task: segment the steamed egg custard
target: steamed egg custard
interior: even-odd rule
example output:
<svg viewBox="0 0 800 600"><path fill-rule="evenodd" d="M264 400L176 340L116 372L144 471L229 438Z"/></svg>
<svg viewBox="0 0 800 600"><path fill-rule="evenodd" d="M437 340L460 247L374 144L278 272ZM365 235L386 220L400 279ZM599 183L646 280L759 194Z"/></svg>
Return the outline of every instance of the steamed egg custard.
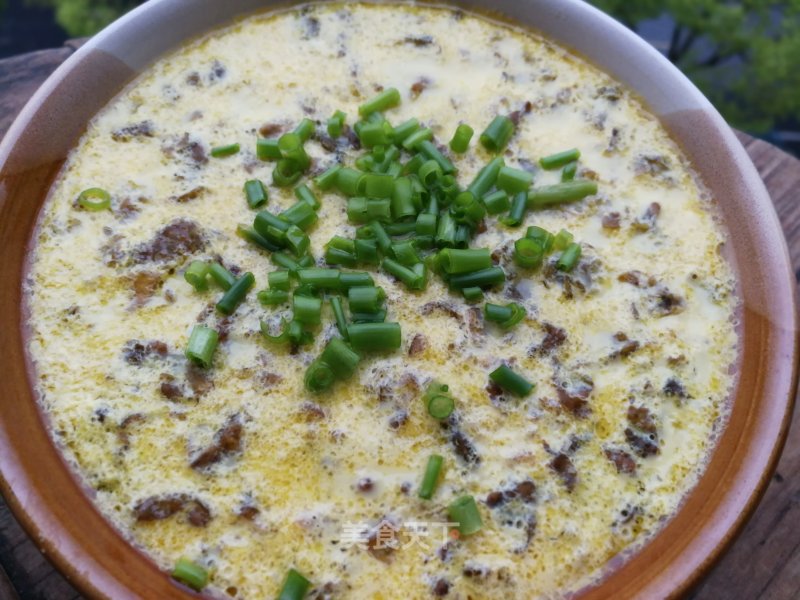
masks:
<svg viewBox="0 0 800 600"><path fill-rule="evenodd" d="M491 598L557 598L596 582L611 559L643 545L669 518L699 477L725 419L737 353L735 278L719 251L726 241L709 197L685 157L635 95L580 58L537 35L461 11L401 4L323 4L248 18L193 42L147 69L95 118L67 161L40 216L26 292L38 392L56 443L109 521L167 572L189 587L236 598Z"/></svg>

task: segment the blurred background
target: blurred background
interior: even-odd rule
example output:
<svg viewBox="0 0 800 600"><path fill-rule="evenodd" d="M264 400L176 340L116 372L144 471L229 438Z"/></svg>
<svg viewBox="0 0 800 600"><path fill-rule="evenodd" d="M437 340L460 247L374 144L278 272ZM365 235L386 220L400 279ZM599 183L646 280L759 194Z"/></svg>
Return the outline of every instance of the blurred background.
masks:
<svg viewBox="0 0 800 600"><path fill-rule="evenodd" d="M594 5L610 14L649 41L698 85L733 126L770 141L800 157L800 0L590 0ZM59 46L68 38L90 36L127 11L143 2L135 0L0 0L0 57Z"/></svg>

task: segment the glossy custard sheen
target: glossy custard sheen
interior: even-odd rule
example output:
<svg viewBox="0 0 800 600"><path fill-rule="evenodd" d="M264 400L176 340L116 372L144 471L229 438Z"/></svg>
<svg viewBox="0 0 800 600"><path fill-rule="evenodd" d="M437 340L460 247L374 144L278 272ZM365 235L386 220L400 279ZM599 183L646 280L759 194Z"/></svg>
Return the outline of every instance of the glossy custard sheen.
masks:
<svg viewBox="0 0 800 600"><path fill-rule="evenodd" d="M210 589L239 598L275 598L290 567L312 581L312 597L387 598L522 598L562 596L596 580L609 559L642 543L662 526L700 475L725 415L736 352L734 277L719 251L726 238L711 213L711 201L665 130L631 93L576 56L529 33L448 9L350 3L254 17L197 41L155 64L97 116L67 162L42 213L27 293L31 314L30 352L36 364L41 402L51 419L54 438L79 475L96 491L93 501L120 530L167 571L183 556L210 570ZM414 292L373 267L364 267L387 293L387 319L402 325L402 348L395 353L365 355L354 377L317 396L305 391L303 373L336 331L327 301L314 343L293 354L264 340L258 326L263 318L276 330L291 306L263 307L255 297L275 268L268 255L235 235L237 223L253 223L241 186L254 177L270 185L267 209L276 214L296 202L291 189L272 186L272 164L255 158L255 139L290 130L306 116L321 124L306 145L316 174L338 161L351 165L358 154L346 137L326 140L325 120L340 108L354 124L360 104L389 86L402 91L402 105L384 113L394 125L416 116L446 145L461 121L477 130L468 153L449 153L464 187L491 158L476 138L496 114L514 114L519 124L504 156L507 165L535 171L534 187L557 183L562 173L539 168L538 158L576 146L582 152L577 177L597 180L598 193L579 202L528 213L523 227L509 228L490 216L470 247L489 248L508 279L485 296L497 304L519 303L527 309L527 319L508 332L482 320L482 304L470 306L433 274L425 291ZM583 248L580 263L567 275L552 268L558 251L538 270L521 269L512 261L513 243L534 223L552 232L568 229ZM190 261L221 259L231 270L255 273L256 286L231 318L215 312L219 288L198 294L182 277ZM318 191L320 220L310 231L312 254L320 264L331 236L354 237L341 194ZM447 538L448 504L463 494L474 495L484 524L481 531L461 539ZM183 351L197 322L216 328L223 337L208 371L188 366ZM445 427L428 415L420 396L433 378L450 385L457 411ZM489 384L488 375L503 361L538 385L526 399L507 396ZM431 501L416 496L427 460L432 453L444 456L444 475ZM112 209L91 213L75 204L80 191L93 186L109 190ZM233 157L212 158L210 148L237 141L243 149ZM380 540L397 528L396 549Z"/></svg>

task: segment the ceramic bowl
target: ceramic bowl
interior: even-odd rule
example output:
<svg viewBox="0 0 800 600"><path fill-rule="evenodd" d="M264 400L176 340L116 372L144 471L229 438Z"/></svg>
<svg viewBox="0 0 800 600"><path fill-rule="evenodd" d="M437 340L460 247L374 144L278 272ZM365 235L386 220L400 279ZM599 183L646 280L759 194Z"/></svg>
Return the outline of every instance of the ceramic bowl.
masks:
<svg viewBox="0 0 800 600"><path fill-rule="evenodd" d="M619 24L580 0L459 0L454 4L528 26L583 56L638 93L672 133L718 201L720 212L730 232L729 256L738 273L742 306L740 318L741 352L735 369L738 380L732 399L733 410L703 477L668 524L638 554L616 561L600 584L579 594L580 598L661 598L680 595L703 575L734 537L761 498L782 448L795 391L797 346L794 280L785 244L771 201L754 167L729 127L701 93L657 51ZM21 113L0 147L0 281L4 282L0 305L0 468L2 493L28 532L63 573L89 597L174 599L190 595L129 544L101 517L50 441L32 392L31 369L24 350L25 316L20 294L32 230L52 180L89 120L135 76L163 54L194 37L248 13L280 4L270 0L152 0L107 28L81 48L50 77Z"/></svg>

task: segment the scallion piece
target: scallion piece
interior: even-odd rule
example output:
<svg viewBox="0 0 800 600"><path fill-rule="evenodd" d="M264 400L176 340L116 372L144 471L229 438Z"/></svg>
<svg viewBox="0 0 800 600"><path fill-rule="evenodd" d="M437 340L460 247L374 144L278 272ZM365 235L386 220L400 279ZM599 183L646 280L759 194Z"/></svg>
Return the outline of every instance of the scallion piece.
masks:
<svg viewBox="0 0 800 600"><path fill-rule="evenodd" d="M209 273L209 268L208 264L202 261L193 261L186 270L184 274L184 278L189 284L193 286L196 291L201 292L208 289L207 277Z"/></svg>
<svg viewBox="0 0 800 600"><path fill-rule="evenodd" d="M430 397L427 402L427 409L430 416L436 419L441 420L448 418L452 413L455 408L455 404L454 400L451 396L443 394L438 394Z"/></svg>
<svg viewBox="0 0 800 600"><path fill-rule="evenodd" d="M422 183L429 188L435 185L441 178L443 174L441 167L437 161L430 159L421 166L418 171L418 175Z"/></svg>
<svg viewBox="0 0 800 600"><path fill-rule="evenodd" d="M378 245L378 246L385 255L390 255L392 242L382 225L377 221L370 221L369 226Z"/></svg>
<svg viewBox="0 0 800 600"><path fill-rule="evenodd" d="M395 179L389 175L375 174L366 174L362 180L366 196L373 198L389 199L393 196L395 185Z"/></svg>
<svg viewBox="0 0 800 600"><path fill-rule="evenodd" d="M442 456L434 454L429 457L426 467L424 476L418 494L419 498L430 500L435 492L439 479L444 460Z"/></svg>
<svg viewBox="0 0 800 600"><path fill-rule="evenodd" d="M185 353L186 357L194 363L204 368L210 367L215 349L216 349L219 339L219 334L215 330L203 325L195 325L190 336Z"/></svg>
<svg viewBox="0 0 800 600"><path fill-rule="evenodd" d="M438 221L435 239L437 247L451 247L455 246L456 227L456 223L451 214L450 211L444 211L441 215Z"/></svg>
<svg viewBox="0 0 800 600"><path fill-rule="evenodd" d="M417 153L403 165L402 174L408 175L417 174L419 169L426 161L425 157L421 154Z"/></svg>
<svg viewBox="0 0 800 600"><path fill-rule="evenodd" d="M328 343L320 356L320 360L330 366L336 379L343 380L349 379L354 373L361 359L361 357L355 352L340 338L333 337Z"/></svg>
<svg viewBox="0 0 800 600"><path fill-rule="evenodd" d="M416 264L420 263L421 259L412 241L407 240L402 242L392 244L392 250L397 262L408 267L412 267ZM414 222L409 224L414 227Z"/></svg>
<svg viewBox="0 0 800 600"><path fill-rule="evenodd" d="M373 313L351 313L351 319L353 323L384 323L387 313L386 309L382 309Z"/></svg>
<svg viewBox="0 0 800 600"><path fill-rule="evenodd" d="M486 320L497 322L502 329L509 329L516 325L524 319L527 313L526 309L517 303L512 303L506 306L489 303L487 302L484 308L484 313Z"/></svg>
<svg viewBox="0 0 800 600"><path fill-rule="evenodd" d="M533 181L533 174L522 170L504 166L499 170L496 184L498 188L505 191L510 194L516 194L523 191L527 192Z"/></svg>
<svg viewBox="0 0 800 600"><path fill-rule="evenodd" d="M422 128L407 137L402 143L402 147L406 150L410 152L416 149L416 148L421 142L433 139L433 131L428 128Z"/></svg>
<svg viewBox="0 0 800 600"><path fill-rule="evenodd" d="M497 153L501 152L507 145L515 130L515 126L512 120L508 116L497 115L480 136L480 141L484 148L490 152Z"/></svg>
<svg viewBox="0 0 800 600"><path fill-rule="evenodd" d="M411 217L415 217L419 211L414 202L411 180L406 177L400 177L394 180L393 191L391 199L391 210L392 218L397 221Z"/></svg>
<svg viewBox="0 0 800 600"><path fill-rule="evenodd" d="M485 196L494 185L497 179L500 170L505 164L502 157L496 157L480 170L467 189L477 198L481 198Z"/></svg>
<svg viewBox="0 0 800 600"><path fill-rule="evenodd" d="M564 166L562 171L561 178L562 182L566 182L574 180L577 173L578 163L577 161L572 161Z"/></svg>
<svg viewBox="0 0 800 600"><path fill-rule="evenodd" d="M348 302L351 313L374 313L379 311L382 307L385 297L385 293L383 289L379 287L366 287L356 286L348 289Z"/></svg>
<svg viewBox="0 0 800 600"><path fill-rule="evenodd" d="M474 134L473 128L466 124L461 124L457 127L452 139L451 140L449 145L452 151L458 153L463 153L467 151L470 142Z"/></svg>
<svg viewBox="0 0 800 600"><path fill-rule="evenodd" d="M369 273L363 272L342 272L340 275L340 284L343 291L347 291L350 287L363 286L374 286L375 284Z"/></svg>
<svg viewBox="0 0 800 600"><path fill-rule="evenodd" d="M291 276L289 271L285 270L278 270L268 273L268 282L270 289L286 291L289 291L291 284Z"/></svg>
<svg viewBox="0 0 800 600"><path fill-rule="evenodd" d="M480 302L483 300L484 296L482 289L479 287L471 287L462 289L462 293L466 302L470 304L475 304Z"/></svg>
<svg viewBox="0 0 800 600"><path fill-rule="evenodd" d="M217 285L227 292L236 282L236 279L234 275L219 263L215 262L209 265L209 273Z"/></svg>
<svg viewBox="0 0 800 600"><path fill-rule="evenodd" d="M467 190L458 194L453 201L450 212L455 218L456 222L462 225L468 225L470 230L474 229L481 220L485 217L486 213L485 207L480 203L472 193Z"/></svg>
<svg viewBox="0 0 800 600"><path fill-rule="evenodd" d="M329 265L339 265L353 268L358 264L358 260L356 254L333 246L327 246L324 256L325 263Z"/></svg>
<svg viewBox="0 0 800 600"><path fill-rule="evenodd" d="M308 285L317 290L339 291L340 287L340 280L341 272L337 269L315 268L305 268L297 271L298 278L301 285Z"/></svg>
<svg viewBox="0 0 800 600"><path fill-rule="evenodd" d="M207 585L209 576L207 571L203 567L184 557L179 559L176 563L172 573L172 578L186 585L194 590L199 592Z"/></svg>
<svg viewBox="0 0 800 600"><path fill-rule="evenodd" d="M260 324L261 333L266 340L272 343L279 344L285 344L290 343L298 346L307 345L313 341L313 337L311 333L303 330L302 326L299 322L295 321L288 322L282 318L282 332L277 336L270 335L269 327L267 323L263 321Z"/></svg>
<svg viewBox="0 0 800 600"><path fill-rule="evenodd" d="M353 348L357 351L361 350L368 351L386 351L397 350L401 345L401 329L399 323L355 323L348 326L348 337Z"/></svg>
<svg viewBox="0 0 800 600"><path fill-rule="evenodd" d="M282 252L276 252L271 255L271 259L274 264L288 270L293 273L298 273L296 272L303 267L297 261L287 254Z"/></svg>
<svg viewBox="0 0 800 600"><path fill-rule="evenodd" d="M289 187L297 183L302 175L302 170L300 166L296 161L289 159L279 159L272 173L273 179L273 184L278 187Z"/></svg>
<svg viewBox="0 0 800 600"><path fill-rule="evenodd" d="M290 207L282 212L279 217L287 222L295 225L304 231L311 227L318 219L318 215L312 206L304 200L300 200Z"/></svg>
<svg viewBox="0 0 800 600"><path fill-rule="evenodd" d="M517 265L526 268L535 268L542 264L544 256L544 251L540 243L536 240L526 237L520 239L515 242L514 260Z"/></svg>
<svg viewBox="0 0 800 600"><path fill-rule="evenodd" d="M561 229L554 238L553 245L553 249L564 251L574 240L574 235L565 229Z"/></svg>
<svg viewBox="0 0 800 600"><path fill-rule="evenodd" d="M308 118L303 118L294 130L293 133L297 135L303 143L304 142L311 138L315 130L315 122Z"/></svg>
<svg viewBox="0 0 800 600"><path fill-rule="evenodd" d="M448 174L455 172L455 167L451 161L441 152L431 140L423 140L417 145L417 149L424 155L431 160L435 160L440 167L443 173Z"/></svg>
<svg viewBox="0 0 800 600"><path fill-rule="evenodd" d="M107 191L101 188L90 188L81 192L78 197L77 202L82 208L91 211L99 211L111 208L111 196Z"/></svg>
<svg viewBox="0 0 800 600"><path fill-rule="evenodd" d="M281 155L277 139L271 139L261 138L257 140L256 151L258 158L263 161L273 160L277 160L281 158Z"/></svg>
<svg viewBox="0 0 800 600"><path fill-rule="evenodd" d="M328 191L336 185L339 171L343 168L340 164L335 164L313 179L315 186L323 191Z"/></svg>
<svg viewBox="0 0 800 600"><path fill-rule="evenodd" d="M335 380L335 375L331 366L321 360L317 359L310 364L306 372L304 379L305 386L310 392L318 393L329 389L333 384ZM302 598L305 594L294 596L285 596L283 591L279 598Z"/></svg>
<svg viewBox="0 0 800 600"><path fill-rule="evenodd" d="M488 375L492 381L505 390L519 397L525 397L532 391L535 385L531 383L504 364Z"/></svg>
<svg viewBox="0 0 800 600"><path fill-rule="evenodd" d="M425 270L417 270L405 266L398 262L389 258L385 258L381 264L382 269L394 276L401 281L411 290L421 290L425 288L427 282ZM423 267L425 265L420 263Z"/></svg>
<svg viewBox="0 0 800 600"><path fill-rule="evenodd" d="M293 311L294 319L302 324L311 325L317 325L321 323L321 313L322 303L321 299L310 296L298 295L296 292L293 297Z"/></svg>
<svg viewBox="0 0 800 600"><path fill-rule="evenodd" d="M310 160L304 149L302 137L295 132L283 134L278 140L278 147L281 153L282 158L292 161L298 165L301 171L308 167Z"/></svg>
<svg viewBox="0 0 800 600"><path fill-rule="evenodd" d="M466 273L470 273L492 267L492 263L491 254L488 248L468 249L459 249L445 248L438 255L439 264L445 272L450 275L456 275Z"/></svg>
<svg viewBox="0 0 800 600"><path fill-rule="evenodd" d="M378 252L377 242L375 240L367 239L357 239L354 242L356 260L360 263L373 264L379 264L380 260Z"/></svg>
<svg viewBox="0 0 800 600"><path fill-rule="evenodd" d="M257 297L260 303L267 306L274 306L287 303L289 299L289 292L281 289L270 289L258 292Z"/></svg>
<svg viewBox="0 0 800 600"><path fill-rule="evenodd" d="M437 214L420 213L417 217L415 225L415 232L421 236L433 236L436 234L437 224Z"/></svg>
<svg viewBox="0 0 800 600"><path fill-rule="evenodd" d="M226 292L216 306L217 310L226 315L232 314L244 299L248 292L255 282L255 278L252 273L247 272L238 279Z"/></svg>
<svg viewBox="0 0 800 600"><path fill-rule="evenodd" d="M511 207L511 203L506 192L501 190L498 190L483 197L483 203L489 215L496 215L508 211Z"/></svg>
<svg viewBox="0 0 800 600"><path fill-rule="evenodd" d="M331 296L329 299L339 333L346 341L348 338L347 327L347 323L341 299L339 296Z"/></svg>
<svg viewBox="0 0 800 600"><path fill-rule="evenodd" d="M554 235L542 228L537 226L532 226L527 229L526 237L538 242L544 252L546 253L550 252L553 247L554 241Z"/></svg>
<svg viewBox="0 0 800 600"><path fill-rule="evenodd" d="M376 112L381 112L397 106L401 103L401 97L399 91L395 88L391 87L384 90L376 96L358 107L359 113L362 117L366 117Z"/></svg>
<svg viewBox="0 0 800 600"><path fill-rule="evenodd" d="M541 158L539 162L543 169L548 170L552 170L560 168L572 162L576 161L580 158L581 154L577 148L571 149Z"/></svg>
<svg viewBox="0 0 800 600"><path fill-rule="evenodd" d="M362 144L366 148L373 148L377 146L384 146L391 143L391 137L392 129L388 122L383 122L365 123L358 131L359 138ZM372 161L376 160L372 156Z"/></svg>
<svg viewBox="0 0 800 600"><path fill-rule="evenodd" d="M338 138L342 134L346 118L346 114L342 110L338 110L327 120L327 130L329 135L333 138Z"/></svg>
<svg viewBox="0 0 800 600"><path fill-rule="evenodd" d="M595 182L586 180L575 180L530 190L528 194L528 207L531 209L541 209L550 207L558 204L572 202L580 200L586 197L597 193L597 185Z"/></svg>
<svg viewBox="0 0 800 600"><path fill-rule="evenodd" d="M393 136L392 137L394 144L399 145L412 134L419 130L420 126L418 121L416 118L412 118L393 128Z"/></svg>
<svg viewBox="0 0 800 600"><path fill-rule="evenodd" d="M404 236L415 232L416 228L416 223L413 221L407 221L405 222L396 222L387 224L385 227L386 232L391 236Z"/></svg>
<svg viewBox="0 0 800 600"><path fill-rule="evenodd" d="M292 225L286 230L285 234L286 244L297 257L304 255L310 246L310 237L301 229L297 225Z"/></svg>
<svg viewBox="0 0 800 600"><path fill-rule="evenodd" d="M523 191L516 194L513 199L510 211L505 217L501 218L501 222L505 225L511 227L519 227L524 221L527 210L527 192Z"/></svg>
<svg viewBox="0 0 800 600"><path fill-rule="evenodd" d="M215 158L222 158L231 156L237 154L240 150L240 143L228 144L230 145L219 146L212 148L210 152L210 155Z"/></svg>
<svg viewBox="0 0 800 600"><path fill-rule="evenodd" d="M315 195L307 185L303 184L296 187L294 191L295 197L299 200L304 202L310 206L314 210L319 209L320 203Z"/></svg>
<svg viewBox="0 0 800 600"><path fill-rule="evenodd" d="M471 535L479 531L482 527L483 523L477 505L473 496L469 495L465 495L452 502L448 507L449 520L458 524L458 530L461 535Z"/></svg>
<svg viewBox="0 0 800 600"><path fill-rule="evenodd" d="M576 243L571 243L564 251L557 261L556 266L557 270L567 272L573 269L580 259L581 255L581 246Z"/></svg>
<svg viewBox="0 0 800 600"><path fill-rule="evenodd" d="M450 288L461 289L468 287L478 287L482 288L489 287L505 282L505 274L501 267L490 267L490 268L454 276L449 281Z"/></svg>
<svg viewBox="0 0 800 600"><path fill-rule="evenodd" d="M352 197L357 195L360 182L365 175L361 172L348 167L343 167L337 172L336 185L337 189L344 195L348 197Z"/></svg>
<svg viewBox="0 0 800 600"><path fill-rule="evenodd" d="M244 191L249 207L253 209L259 208L268 201L268 192L266 186L259 180L249 180L244 185Z"/></svg>

